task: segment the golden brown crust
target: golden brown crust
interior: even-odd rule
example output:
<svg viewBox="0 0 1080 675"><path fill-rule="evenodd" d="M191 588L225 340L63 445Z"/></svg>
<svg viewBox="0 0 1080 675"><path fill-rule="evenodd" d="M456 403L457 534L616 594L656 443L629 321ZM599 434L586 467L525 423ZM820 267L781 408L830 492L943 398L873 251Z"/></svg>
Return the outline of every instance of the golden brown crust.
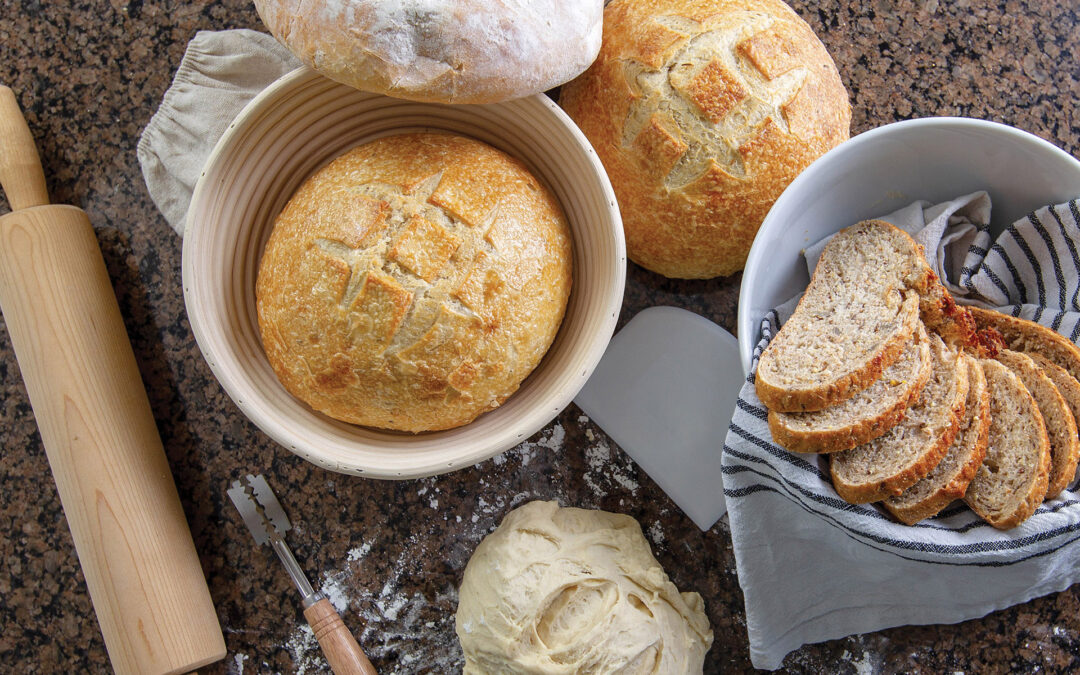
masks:
<svg viewBox="0 0 1080 675"><path fill-rule="evenodd" d="M975 322L970 312L964 307L957 305L948 290L943 286L935 273L927 269L925 277L918 282L921 298L920 310L922 319L929 329L941 336L946 343L956 348L973 348L979 341L976 332Z"/></svg>
<svg viewBox="0 0 1080 675"><path fill-rule="evenodd" d="M886 499L882 503L901 523L911 525L937 514L955 500L962 498L986 456L990 424L990 405L989 392L983 372L976 359L964 356L968 363L969 378L976 378L968 384L979 392L978 411L971 416L978 426L976 440L967 460L951 480L925 499L907 506L899 506L891 499Z"/></svg>
<svg viewBox="0 0 1080 675"><path fill-rule="evenodd" d="M849 484L837 475L835 471L831 471L832 482L837 492L845 501L856 504L880 501L889 497L899 495L927 475L940 463L955 439L964 416L968 382L968 374L962 358L956 360L956 373L957 383L951 404L947 426L943 432L936 440L917 460L904 469L879 481L856 484Z"/></svg>
<svg viewBox="0 0 1080 675"><path fill-rule="evenodd" d="M586 72L562 88L560 103L594 146L610 177L622 211L629 257L644 267L670 277L705 278L731 274L742 269L756 231L774 201L793 178L821 154L848 138L851 114L847 94L832 59L808 25L781 0L614 0L605 8L603 41L598 58Z"/></svg>
<svg viewBox="0 0 1080 675"><path fill-rule="evenodd" d="M848 450L883 435L903 419L909 406L918 398L931 375L932 369L928 339L921 326L922 343L920 353L923 365L902 396L889 408L876 417L856 420L849 426L809 431L802 431L790 428L784 421L776 410L769 410L768 421L771 434L776 443L793 452L823 454Z"/></svg>
<svg viewBox="0 0 1080 675"><path fill-rule="evenodd" d="M285 388L313 408L332 417L356 424L414 432L450 428L466 423L505 400L538 363L555 336L565 309L571 282L571 241L567 222L556 200L518 161L478 141L448 134L405 134L377 140L344 154L304 183L279 216L261 262L256 291L260 331L268 359Z"/></svg>
<svg viewBox="0 0 1080 675"><path fill-rule="evenodd" d="M1019 352L1040 354L1052 362L1065 369L1075 378L1080 380L1080 348L1063 336L1048 328L1032 321L1015 317L993 310L971 307L970 311L979 329L992 328L999 332L1008 348Z"/></svg>

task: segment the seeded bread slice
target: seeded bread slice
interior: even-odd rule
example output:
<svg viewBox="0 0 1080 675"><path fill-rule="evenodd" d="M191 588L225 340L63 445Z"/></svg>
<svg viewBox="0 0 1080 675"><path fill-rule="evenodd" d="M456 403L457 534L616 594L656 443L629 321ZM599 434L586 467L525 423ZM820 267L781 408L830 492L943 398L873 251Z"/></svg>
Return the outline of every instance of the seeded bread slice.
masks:
<svg viewBox="0 0 1080 675"><path fill-rule="evenodd" d="M986 455L990 423L988 386L978 360L965 354L963 358L968 372L969 388L965 404L965 417L953 443L940 463L924 478L899 495L884 500L883 505L901 522L910 525L935 515L953 501L962 498Z"/></svg>
<svg viewBox="0 0 1080 675"><path fill-rule="evenodd" d="M914 339L908 343L899 359L886 369L878 380L849 399L820 411L788 413L769 411L768 422L773 438L778 444L793 452L826 453L848 450L880 436L902 420L907 409L918 397L933 371L929 338L923 326L919 325Z"/></svg>
<svg viewBox="0 0 1080 675"><path fill-rule="evenodd" d="M935 335L931 337L933 372L919 398L908 411L904 419L884 435L868 443L844 452L831 454L830 470L834 486L840 496L851 503L868 503L898 495L927 475L941 461L955 438L964 413L968 387L968 372L959 352L955 351Z"/></svg>
<svg viewBox="0 0 1080 675"><path fill-rule="evenodd" d="M1006 347L1014 351L1039 354L1068 371L1075 379L1080 380L1080 349L1068 339L1049 328L1028 320L1015 317L992 310L968 307L979 329L994 328L1002 335Z"/></svg>
<svg viewBox="0 0 1080 675"><path fill-rule="evenodd" d="M1004 365L995 361L983 360L982 365L990 394L990 425L987 455L968 488L964 500L979 516L998 529L1009 529L1026 520L1044 499L1048 483L1050 460L1049 442L1043 420L1034 398L1015 374Z"/></svg>
<svg viewBox="0 0 1080 675"><path fill-rule="evenodd" d="M756 394L769 409L784 412L817 411L839 403L878 380L884 370L897 360L914 333L918 322L920 296L917 288L924 287L932 273L926 265L920 247L908 234L882 221L863 221L836 234L826 246L807 289L794 312L761 356L756 373Z"/></svg>
<svg viewBox="0 0 1080 675"><path fill-rule="evenodd" d="M1080 383L1063 368L1036 353L1027 354L1036 362L1051 379L1073 414L1074 419L1080 431ZM1073 478L1066 481L1066 487L1072 482ZM1051 498L1048 487L1048 499Z"/></svg>
<svg viewBox="0 0 1080 675"><path fill-rule="evenodd" d="M1051 465L1045 499L1051 499L1057 496L1074 477L1080 452L1080 440L1077 436L1077 428L1073 415L1061 394L1049 376L1028 355L1010 350L1001 350L996 359L1015 373L1034 398L1045 425L1050 445Z"/></svg>

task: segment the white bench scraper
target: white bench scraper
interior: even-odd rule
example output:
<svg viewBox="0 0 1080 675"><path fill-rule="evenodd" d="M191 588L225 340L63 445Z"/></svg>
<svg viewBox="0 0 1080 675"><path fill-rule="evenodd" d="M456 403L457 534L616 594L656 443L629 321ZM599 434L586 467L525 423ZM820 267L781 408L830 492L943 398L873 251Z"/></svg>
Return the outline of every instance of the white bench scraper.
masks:
<svg viewBox="0 0 1080 675"><path fill-rule="evenodd" d="M612 438L651 477L702 530L707 530L726 512L721 474L722 447L740 389L744 381L736 338L711 321L689 311L673 307L652 307L639 312L613 339L593 374L574 402Z"/></svg>

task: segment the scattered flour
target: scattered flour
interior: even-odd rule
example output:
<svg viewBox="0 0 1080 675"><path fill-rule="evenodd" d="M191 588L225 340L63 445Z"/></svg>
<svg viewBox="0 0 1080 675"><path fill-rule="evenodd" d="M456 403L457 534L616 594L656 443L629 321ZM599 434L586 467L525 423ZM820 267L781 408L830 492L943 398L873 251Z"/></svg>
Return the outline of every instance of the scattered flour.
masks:
<svg viewBox="0 0 1080 675"><path fill-rule="evenodd" d="M296 675L304 675L309 672L321 672L325 667L325 660L321 653L320 648L312 630L308 624L302 623L293 632L284 646L292 654Z"/></svg>
<svg viewBox="0 0 1080 675"><path fill-rule="evenodd" d="M246 655L241 653L234 654L233 665L229 670L230 675L243 675L244 671L244 662L250 658Z"/></svg>
<svg viewBox="0 0 1080 675"><path fill-rule="evenodd" d="M845 650L841 656L841 660L851 663L854 668L857 675L874 675L875 671L872 655L866 651L862 652L861 656L857 659L852 655L850 651Z"/></svg>
<svg viewBox="0 0 1080 675"><path fill-rule="evenodd" d="M662 545L665 540L665 535L659 521L655 521L648 529L648 534L654 545L658 546Z"/></svg>
<svg viewBox="0 0 1080 675"><path fill-rule="evenodd" d="M348 608L349 604L349 599L346 593L344 584L345 572L339 572L337 573L324 575L320 590L340 614L345 612Z"/></svg>
<svg viewBox="0 0 1080 675"><path fill-rule="evenodd" d="M413 532L403 543L382 587L367 588L356 579L373 544L371 540L349 551L343 568L323 573L320 589L339 612L371 659L393 664L380 670L381 675L402 675L422 672L445 673L461 672L463 663L454 628L454 616L457 605L457 591L453 584L431 597L420 592L405 592L401 583L416 574L424 561L441 554L449 544L440 535L457 540L451 533L436 532L440 527L432 521L428 527L433 530ZM292 631L283 647L291 654L296 674L311 675L331 672L308 624L300 624Z"/></svg>
<svg viewBox="0 0 1080 675"><path fill-rule="evenodd" d="M360 561L366 557L370 551L373 545L373 541L364 542L360 547L351 549L347 554L347 562L353 562Z"/></svg>
<svg viewBox="0 0 1080 675"><path fill-rule="evenodd" d="M632 465L626 456L621 455L614 457L611 449L606 440L596 439L595 444L585 449L585 455L588 466L588 470L584 477L585 482L597 496L602 497L608 494L608 487L618 486L635 496L641 485L632 477Z"/></svg>

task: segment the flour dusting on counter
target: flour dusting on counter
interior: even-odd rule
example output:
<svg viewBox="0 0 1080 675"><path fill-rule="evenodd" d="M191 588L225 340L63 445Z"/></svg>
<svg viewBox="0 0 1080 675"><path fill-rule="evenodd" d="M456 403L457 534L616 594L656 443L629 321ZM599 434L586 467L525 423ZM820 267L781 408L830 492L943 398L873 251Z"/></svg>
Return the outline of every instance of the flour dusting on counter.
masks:
<svg viewBox="0 0 1080 675"><path fill-rule="evenodd" d="M357 577L362 566L376 564L366 559L375 542L371 539L348 551L343 569L324 572L319 588L335 607L370 658L394 665L380 669L382 675L408 674L420 672L460 673L463 663L453 626L457 602L457 589L452 585L429 594L404 591L402 581L415 575L423 561L429 559L440 546L431 532L415 533L405 540L382 585L369 588L360 583ZM301 624L292 631L285 645L292 657L296 673L305 675L331 672L308 624Z"/></svg>

